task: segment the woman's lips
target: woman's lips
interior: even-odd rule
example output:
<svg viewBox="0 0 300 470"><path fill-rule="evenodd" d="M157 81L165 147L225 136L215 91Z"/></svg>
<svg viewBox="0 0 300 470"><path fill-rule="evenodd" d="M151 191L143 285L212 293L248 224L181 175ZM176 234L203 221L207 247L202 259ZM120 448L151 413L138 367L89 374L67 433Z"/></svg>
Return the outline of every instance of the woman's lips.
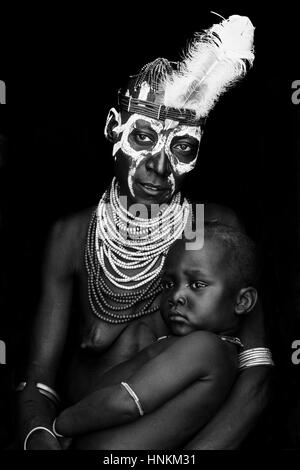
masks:
<svg viewBox="0 0 300 470"><path fill-rule="evenodd" d="M160 194L165 191L169 190L169 187L166 187L158 185L153 185L149 183L140 183L138 184L142 187L143 191L150 195L156 195Z"/></svg>

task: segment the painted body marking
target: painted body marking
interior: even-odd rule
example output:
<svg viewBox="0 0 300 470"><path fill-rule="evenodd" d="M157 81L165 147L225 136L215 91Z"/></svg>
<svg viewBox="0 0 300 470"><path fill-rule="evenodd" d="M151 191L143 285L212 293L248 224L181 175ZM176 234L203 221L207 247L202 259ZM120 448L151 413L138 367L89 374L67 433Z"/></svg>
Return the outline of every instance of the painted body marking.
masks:
<svg viewBox="0 0 300 470"><path fill-rule="evenodd" d="M165 145L166 152L171 163L173 169L177 175L181 175L191 171L194 169L197 160L199 147L201 139L201 131L200 127L196 127L181 125L173 129L169 134L166 141L166 147ZM188 163L184 163L179 160L178 157L173 154L171 148L171 143L174 137L186 136L186 135L190 136L194 138L198 141L198 147L196 157L192 161Z"/></svg>
<svg viewBox="0 0 300 470"><path fill-rule="evenodd" d="M105 133L107 133L107 125L113 117L117 120L118 124L113 130L120 135L120 140L114 144L113 151L113 155L116 159L116 153L120 150L130 157L130 164L128 178L128 186L132 195L134 196L133 189L133 179L137 166L147 157L158 154L164 149L169 160L174 174L180 176L188 172L192 171L195 166L197 159L197 155L190 163L184 163L179 160L177 156L172 153L171 146L172 140L176 137L186 136L191 137L197 140L199 149L201 137L201 131L200 127L180 125L179 122L167 119L164 123L154 119L138 114L132 114L124 124L121 123L121 116L113 107L106 124ZM136 129L138 129L137 124L138 119L148 123L157 136L157 140L152 149L136 150L130 141L130 135ZM175 187L174 175L172 173L168 178L173 194Z"/></svg>

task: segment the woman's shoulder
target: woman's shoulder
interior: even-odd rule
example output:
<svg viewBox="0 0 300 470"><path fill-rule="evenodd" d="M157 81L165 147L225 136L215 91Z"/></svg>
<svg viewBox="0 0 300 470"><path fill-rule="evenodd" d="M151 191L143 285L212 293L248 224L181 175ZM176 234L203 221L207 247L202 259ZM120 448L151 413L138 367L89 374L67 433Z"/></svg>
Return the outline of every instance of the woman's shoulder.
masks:
<svg viewBox="0 0 300 470"><path fill-rule="evenodd" d="M60 218L53 223L48 235L48 239L46 245L46 255L56 258L56 264L67 264L74 267L77 263L85 246L88 229L95 207L88 207L90 208L78 212L66 215Z"/></svg>
<svg viewBox="0 0 300 470"><path fill-rule="evenodd" d="M55 239L67 242L67 243L79 241L86 237L87 231L93 214L95 210L95 206L79 211L74 213L68 214L55 221L50 232L50 236L54 237Z"/></svg>

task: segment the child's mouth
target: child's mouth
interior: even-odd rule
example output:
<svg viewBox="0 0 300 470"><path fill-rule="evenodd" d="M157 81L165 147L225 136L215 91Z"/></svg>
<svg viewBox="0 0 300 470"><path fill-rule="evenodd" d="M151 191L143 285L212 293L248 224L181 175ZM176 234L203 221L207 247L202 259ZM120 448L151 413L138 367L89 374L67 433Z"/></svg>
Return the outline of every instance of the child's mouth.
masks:
<svg viewBox="0 0 300 470"><path fill-rule="evenodd" d="M169 314L169 317L168 317L170 321L186 323L188 323L188 321L185 316L181 314L181 312L175 309L172 309Z"/></svg>

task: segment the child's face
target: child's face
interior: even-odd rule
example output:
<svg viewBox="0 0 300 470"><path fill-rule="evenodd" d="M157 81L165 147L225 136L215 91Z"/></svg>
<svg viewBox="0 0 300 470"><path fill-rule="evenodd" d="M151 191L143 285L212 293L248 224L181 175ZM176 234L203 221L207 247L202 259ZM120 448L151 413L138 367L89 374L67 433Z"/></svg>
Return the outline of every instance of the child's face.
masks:
<svg viewBox="0 0 300 470"><path fill-rule="evenodd" d="M207 239L202 250L185 250L185 240L178 241L171 249L167 258L163 278L164 292L161 304L162 315L173 333L177 335L185 335L195 330L206 330L218 333L228 333L237 326L237 317L234 312L236 296L233 292L231 279L229 275L228 258L222 244L217 240Z"/></svg>

